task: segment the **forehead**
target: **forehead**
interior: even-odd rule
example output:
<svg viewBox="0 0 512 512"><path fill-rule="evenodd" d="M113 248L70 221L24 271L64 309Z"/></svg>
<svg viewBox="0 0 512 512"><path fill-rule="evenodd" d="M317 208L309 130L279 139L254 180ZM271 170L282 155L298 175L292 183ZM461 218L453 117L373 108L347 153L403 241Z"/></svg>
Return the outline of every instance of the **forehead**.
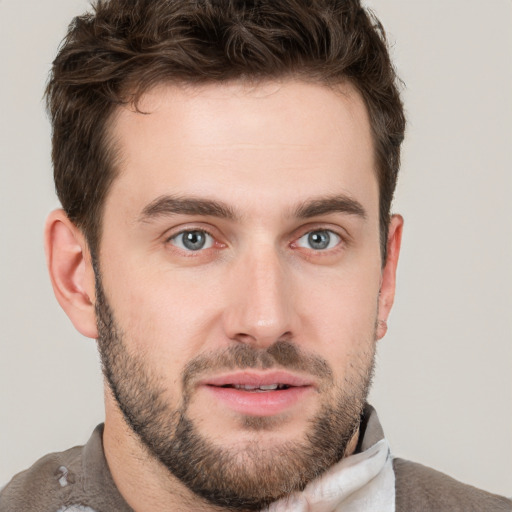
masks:
<svg viewBox="0 0 512 512"><path fill-rule="evenodd" d="M112 133L120 154L119 174L114 182L110 195L131 204L140 202L143 198L148 202L162 194L195 194L209 197L231 193L229 199L236 201L238 191L246 202L248 192L255 204L306 200L308 194L319 195L336 192L377 198L373 144L367 110L359 93L349 83L334 88L292 80L281 82L212 84L199 86L161 85L143 95L137 109L126 107L120 108L112 124Z"/></svg>

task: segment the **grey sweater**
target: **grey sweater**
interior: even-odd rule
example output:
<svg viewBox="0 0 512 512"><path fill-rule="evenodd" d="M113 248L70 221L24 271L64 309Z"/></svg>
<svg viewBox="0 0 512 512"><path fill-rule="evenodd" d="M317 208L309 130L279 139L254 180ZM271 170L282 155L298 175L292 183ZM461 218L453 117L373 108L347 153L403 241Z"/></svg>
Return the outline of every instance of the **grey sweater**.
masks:
<svg viewBox="0 0 512 512"><path fill-rule="evenodd" d="M133 512L116 488L104 456L102 441L103 425L98 425L86 445L75 447L63 452L46 455L27 470L16 475L0 493L0 512ZM396 512L495 512L503 511L512 512L512 501L461 483L437 471L415 463L395 458L393 464L395 479ZM358 449L363 450L382 439L383 433L375 411L368 405L361 426L361 435Z"/></svg>

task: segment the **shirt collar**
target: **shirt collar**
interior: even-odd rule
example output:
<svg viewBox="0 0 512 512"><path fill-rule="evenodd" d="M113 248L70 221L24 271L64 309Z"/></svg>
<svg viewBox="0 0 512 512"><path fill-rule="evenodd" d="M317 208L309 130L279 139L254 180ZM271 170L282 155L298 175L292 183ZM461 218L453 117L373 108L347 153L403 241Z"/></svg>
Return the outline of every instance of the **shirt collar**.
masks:
<svg viewBox="0 0 512 512"><path fill-rule="evenodd" d="M372 511L387 512L395 512L395 479L389 445L384 435L375 411L371 406L367 405L365 409L360 428L360 437L356 453L343 459L327 471L320 477L309 483L304 490L274 503L268 508L268 512L335 512L343 510L343 512L368 512Z"/></svg>

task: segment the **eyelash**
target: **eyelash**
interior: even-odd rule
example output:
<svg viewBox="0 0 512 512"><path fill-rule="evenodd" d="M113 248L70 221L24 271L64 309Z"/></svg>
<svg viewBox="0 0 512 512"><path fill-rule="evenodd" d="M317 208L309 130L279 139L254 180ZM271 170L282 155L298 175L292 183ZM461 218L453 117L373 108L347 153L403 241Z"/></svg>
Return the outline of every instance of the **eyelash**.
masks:
<svg viewBox="0 0 512 512"><path fill-rule="evenodd" d="M341 249L346 243L346 238L336 231L325 227L318 227L306 231L290 243L290 247L297 250L304 249L319 257L331 255ZM173 234L166 238L165 242L174 246L179 251L189 257L197 257L201 255L206 251L220 249L226 245L217 241L215 236L209 230L202 227L190 227ZM195 250L184 247L180 247L172 242L180 237L188 233L195 233L193 232L202 233L211 239L211 245L205 248L201 247ZM306 237L310 236L315 233L328 233L331 238L334 234L335 240L334 246L316 250L310 247L303 247L299 245L300 240ZM329 244L332 242L329 239Z"/></svg>
<svg viewBox="0 0 512 512"><path fill-rule="evenodd" d="M296 240L293 244L295 246L302 247L299 242L303 239L307 237L308 239L308 243L311 243L310 237L315 234L327 234L327 242L328 246L324 248L320 248L316 249L309 247L304 247L304 248L313 250L316 253L321 253L331 251L337 247L343 240L339 234L332 230L324 228L321 228L308 231ZM331 245L334 240L334 245Z"/></svg>
<svg viewBox="0 0 512 512"><path fill-rule="evenodd" d="M165 242L171 244L179 250L185 253L190 256L196 255L209 249L216 249L215 245L225 245L217 242L216 237L208 230L202 227L198 228L191 227L191 228L184 229L167 237ZM211 238L212 242L211 246L206 248L201 247L201 248L195 251L190 249L179 247L174 244L173 241L188 233L202 233L207 236Z"/></svg>

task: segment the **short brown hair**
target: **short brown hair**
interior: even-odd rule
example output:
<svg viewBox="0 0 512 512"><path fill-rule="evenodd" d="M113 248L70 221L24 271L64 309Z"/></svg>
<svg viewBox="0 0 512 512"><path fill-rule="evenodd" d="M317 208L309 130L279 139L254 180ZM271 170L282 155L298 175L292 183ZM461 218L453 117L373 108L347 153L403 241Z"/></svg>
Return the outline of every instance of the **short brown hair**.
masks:
<svg viewBox="0 0 512 512"><path fill-rule="evenodd" d="M205 83L225 81L279 79L287 76L331 86L348 80L358 89L368 108L374 140L379 188L380 231L382 254L385 258L390 209L399 168L400 148L406 125L397 85L397 78L389 57L383 28L372 13L362 8L359 0L96 0L92 13L74 18L54 62L46 92L53 129L53 161L56 192L69 218L83 230L93 255L99 247L103 204L110 185L115 177L115 154L109 138L108 122L118 106L134 101L155 84L165 82Z"/></svg>

